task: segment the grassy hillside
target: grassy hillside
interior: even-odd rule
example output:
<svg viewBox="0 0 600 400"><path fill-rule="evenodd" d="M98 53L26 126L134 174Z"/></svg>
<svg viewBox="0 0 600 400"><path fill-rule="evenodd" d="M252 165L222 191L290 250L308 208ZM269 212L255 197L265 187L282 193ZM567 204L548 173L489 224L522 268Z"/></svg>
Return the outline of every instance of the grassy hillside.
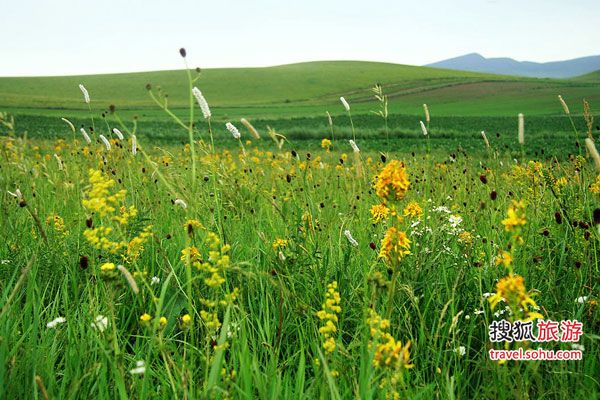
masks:
<svg viewBox="0 0 600 400"><path fill-rule="evenodd" d="M600 70L598 70L578 77L575 79L582 81L600 81Z"/></svg>
<svg viewBox="0 0 600 400"><path fill-rule="evenodd" d="M555 96L560 93L569 101L580 103L581 97L600 104L600 83L575 81L530 79L384 63L352 61L332 61L303 63L263 68L242 68L208 69L202 71L197 82L217 116L225 117L242 115L272 118L276 117L321 115L326 108L334 113L342 111L337 99L343 94L350 100L355 113L368 112L376 107L370 89L376 83L381 83L390 98L390 113L415 114L422 113L422 103L429 103L433 113L439 115L513 115L518 112L541 115L560 113ZM187 82L184 70L118 74L57 77L0 78L0 108L20 114L35 114L77 116L80 111L87 110L78 87L81 82L90 90L94 111L100 111L111 103L122 109L148 114L152 118L155 108L144 87L149 83L155 88L161 87L169 96L170 107L178 108L187 106Z"/></svg>

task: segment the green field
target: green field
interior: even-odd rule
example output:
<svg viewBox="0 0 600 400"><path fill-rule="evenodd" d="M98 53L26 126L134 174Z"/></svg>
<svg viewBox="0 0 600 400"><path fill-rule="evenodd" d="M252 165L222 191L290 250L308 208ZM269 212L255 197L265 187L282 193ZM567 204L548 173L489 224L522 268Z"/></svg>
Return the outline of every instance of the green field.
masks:
<svg viewBox="0 0 600 400"><path fill-rule="evenodd" d="M532 133L565 132L571 128L569 121L561 121L562 110L556 96L560 93L569 104L574 115L582 112L582 99L587 99L593 106L600 103L600 83L591 79L559 80L521 78L382 63L351 61L314 62L262 68L205 69L201 71L195 84L202 90L212 109L215 121L237 120L242 117L281 129L289 130L295 137L319 137L326 128L326 110L336 117L345 116L338 97L345 96L351 104L353 114L368 121L361 127L367 136L377 136L375 122L369 122L369 115L378 108L370 89L378 82L389 97L390 128L399 138L404 133L418 132L418 119L423 119L423 102L430 106L434 129L450 134L461 133L476 135L482 130L496 129L502 132L514 130L514 118L520 112L533 119ZM178 115L184 114L188 104L186 71L178 70L153 72L85 76L0 78L0 109L17 115L22 130L39 137L52 137L62 134L58 117L74 118L78 125L88 125L89 113L78 86L82 82L91 93L93 114L96 118L111 105L115 105L121 115L128 120L138 116L146 134L156 137L156 131L164 131L165 116L150 99L145 86L151 84L154 92L167 94L170 108ZM178 136L161 133L161 137L174 138ZM551 124L543 120L551 116ZM51 119L38 119L43 116Z"/></svg>
<svg viewBox="0 0 600 400"><path fill-rule="evenodd" d="M213 118L204 118L190 92L185 71L79 77L0 79L0 120L0 399L359 399L597 399L600 392L599 338L600 160L594 165L597 112L582 113L582 98L599 105L599 83L588 80L540 80L511 78L376 63L330 62L266 68L203 71L197 82L213 109ZM539 348L570 360L496 360L491 355L500 350L537 354ZM569 337L563 324L552 341L543 339L544 323L582 323L580 335ZM370 89L378 81L389 96L389 118L372 113L380 108ZM513 341L497 341L498 324L511 324ZM170 115L149 99L168 92ZM517 142L517 115L525 112L524 145ZM429 104L432 118L422 133L423 103ZM85 84L92 98L89 110L77 85ZM573 111L567 116L556 95L566 98ZM339 96L349 99L352 113L345 113ZM248 118L260 135L238 120ZM531 324L528 337L521 336L523 324ZM240 130L224 126L231 120ZM60 117L70 118L73 130Z"/></svg>

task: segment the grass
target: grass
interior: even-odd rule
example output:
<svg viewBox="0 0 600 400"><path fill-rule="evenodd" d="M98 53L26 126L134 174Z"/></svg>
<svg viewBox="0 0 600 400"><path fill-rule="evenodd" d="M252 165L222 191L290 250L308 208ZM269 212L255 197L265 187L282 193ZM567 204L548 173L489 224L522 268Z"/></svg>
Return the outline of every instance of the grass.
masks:
<svg viewBox="0 0 600 400"><path fill-rule="evenodd" d="M415 115L390 114L391 140L386 138L381 117L353 112L360 153L352 153L346 138L352 137L347 116L333 115L333 137L325 118L308 115L291 118L251 119L263 137L255 140L243 129L240 142L233 139L216 115L211 123L186 116L183 106L177 112L183 127L157 117L130 121L126 110L96 118L94 133L84 112L78 110L73 122L86 128L94 140L88 145L54 115L2 118L0 142L0 304L0 398L352 398L379 399L388 398L596 398L600 388L598 280L600 233L600 178L585 150L574 143L594 134L576 115L575 131L565 136L570 120L557 116L526 117L526 147L515 143L515 117L434 117L424 138ZM528 318L582 321L583 359L576 361L491 361L489 349L542 348L548 350L571 350L571 342L516 342L504 345L490 342L489 324L500 319L521 320ZM288 135L279 148L266 134L267 123ZM491 147L486 148L472 121L486 126ZM109 130L121 128L126 138L120 142ZM34 126L34 135L24 135L21 126ZM99 139L100 133L110 138L110 150ZM330 148L322 149L322 138L333 139ZM131 152L134 134L138 145L136 155ZM497 306L489 300L504 298Z"/></svg>

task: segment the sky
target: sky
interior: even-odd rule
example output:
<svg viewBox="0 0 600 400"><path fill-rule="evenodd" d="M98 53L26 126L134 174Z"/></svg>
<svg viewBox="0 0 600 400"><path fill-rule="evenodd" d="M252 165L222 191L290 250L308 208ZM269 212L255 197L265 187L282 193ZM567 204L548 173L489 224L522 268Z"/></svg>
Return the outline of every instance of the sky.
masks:
<svg viewBox="0 0 600 400"><path fill-rule="evenodd" d="M521 60L544 62L600 54L600 13L599 0L345 0L244 0L171 0L103 0L99 1L51 0L0 0L2 19L0 26L0 76L51 76L177 69L184 66L177 49L186 47L190 68L267 66L318 60L366 60L421 65L473 52L489 57L510 57Z"/></svg>

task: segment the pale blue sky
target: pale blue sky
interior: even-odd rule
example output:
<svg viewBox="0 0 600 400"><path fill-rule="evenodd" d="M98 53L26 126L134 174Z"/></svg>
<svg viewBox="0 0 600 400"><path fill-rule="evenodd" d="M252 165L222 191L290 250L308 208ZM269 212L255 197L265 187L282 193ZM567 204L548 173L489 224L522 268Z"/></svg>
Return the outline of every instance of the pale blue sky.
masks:
<svg viewBox="0 0 600 400"><path fill-rule="evenodd" d="M309 0L286 1L266 0L161 1L157 0L111 0L89 1L61 0L2 0L0 31L0 76L37 75L56 75L135 71L182 68L182 63L177 50L182 46L187 47L190 66L204 67L264 66L303 61L344 59L382 61L420 65L471 52L480 52L486 57L509 56L519 60L548 61L600 54L600 0L371 0L367 1Z"/></svg>

